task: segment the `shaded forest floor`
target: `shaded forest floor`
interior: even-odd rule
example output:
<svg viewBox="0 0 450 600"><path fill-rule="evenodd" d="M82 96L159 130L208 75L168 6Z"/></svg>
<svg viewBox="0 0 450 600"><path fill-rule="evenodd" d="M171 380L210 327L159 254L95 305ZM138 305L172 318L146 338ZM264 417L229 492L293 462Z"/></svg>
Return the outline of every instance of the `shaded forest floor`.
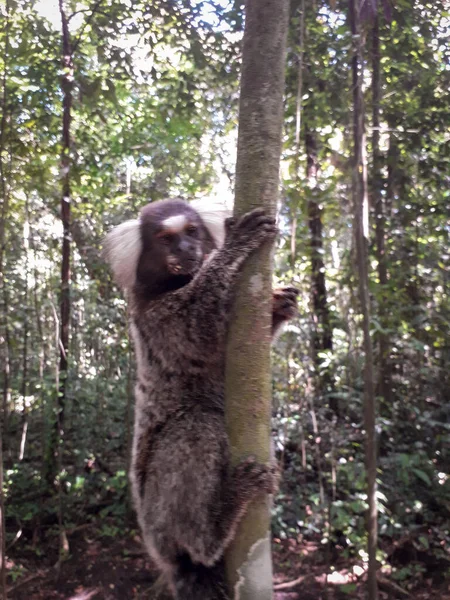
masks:
<svg viewBox="0 0 450 600"><path fill-rule="evenodd" d="M75 529L70 536L70 552L68 558L63 562L58 575L55 565L58 557L58 545L56 536L48 539L44 553L37 553L30 547L17 542L8 553L8 566L11 576L9 582L9 599L14 600L151 600L158 598L155 588L155 574L143 551L138 535L122 536L120 532L113 537L101 535L97 526L89 524ZM325 556L318 541L298 543L293 539L274 543L275 600L344 600L365 598L365 584L363 570L357 563L351 564L348 558L334 556L334 571L328 568L329 557ZM380 587L380 600L393 600L412 597L416 600L450 600L450 580L437 585L425 577L409 594L396 588L394 584L383 578Z"/></svg>

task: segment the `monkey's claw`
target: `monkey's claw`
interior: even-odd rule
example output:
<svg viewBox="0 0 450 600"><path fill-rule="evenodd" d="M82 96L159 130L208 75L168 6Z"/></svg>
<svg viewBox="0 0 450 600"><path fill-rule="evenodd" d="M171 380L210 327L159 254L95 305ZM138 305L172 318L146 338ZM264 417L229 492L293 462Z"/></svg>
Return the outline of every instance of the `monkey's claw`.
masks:
<svg viewBox="0 0 450 600"><path fill-rule="evenodd" d="M228 219L226 223L226 244L232 248L236 248L250 252L262 245L265 241L269 241L274 239L277 233L277 229L275 219L267 214L264 209L258 208L238 218Z"/></svg>

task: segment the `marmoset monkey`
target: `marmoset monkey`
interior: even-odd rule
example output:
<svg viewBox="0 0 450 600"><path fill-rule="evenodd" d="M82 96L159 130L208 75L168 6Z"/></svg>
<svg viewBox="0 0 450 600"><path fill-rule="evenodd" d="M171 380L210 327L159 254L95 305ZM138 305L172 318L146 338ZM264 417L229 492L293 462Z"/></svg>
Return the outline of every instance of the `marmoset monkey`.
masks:
<svg viewBox="0 0 450 600"><path fill-rule="evenodd" d="M224 416L224 383L226 339L231 304L238 275L245 260L263 243L273 240L277 231L274 219L258 208L240 218L224 219L210 211L200 212L177 197L149 204L142 209L139 220L126 222L111 231L105 241L106 255L118 284L127 290L130 308L131 329L137 360L137 374L134 434L130 477L135 508L147 550L165 577L171 593L176 600L228 600L223 571L223 553L250 501L261 493L274 493L277 485L277 474L274 466L259 464L250 458L231 470ZM274 292L273 331L295 314L297 289L285 288Z"/></svg>

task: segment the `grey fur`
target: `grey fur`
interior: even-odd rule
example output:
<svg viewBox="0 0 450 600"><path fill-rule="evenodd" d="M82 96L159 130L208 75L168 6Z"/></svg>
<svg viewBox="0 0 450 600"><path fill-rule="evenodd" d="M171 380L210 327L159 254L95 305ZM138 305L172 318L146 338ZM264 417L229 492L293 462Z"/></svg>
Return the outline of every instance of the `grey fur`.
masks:
<svg viewBox="0 0 450 600"><path fill-rule="evenodd" d="M165 577L171 594L178 600L225 600L229 597L225 587L222 560L223 552L233 537L238 523L251 500L262 493L273 493L277 486L277 473L275 467L256 463L251 457L231 470L224 416L224 362L229 313L238 274L247 257L261 245L274 239L276 232L275 221L258 208L238 220L227 219L224 246L215 250L200 264L191 281L179 288L150 298L143 297L137 284L129 292L131 330L137 357L137 373L134 436L130 476L135 507L147 550ZM274 299L274 307L283 313L274 323L274 330L295 312L296 290L287 287L285 300L281 301L282 291Z"/></svg>

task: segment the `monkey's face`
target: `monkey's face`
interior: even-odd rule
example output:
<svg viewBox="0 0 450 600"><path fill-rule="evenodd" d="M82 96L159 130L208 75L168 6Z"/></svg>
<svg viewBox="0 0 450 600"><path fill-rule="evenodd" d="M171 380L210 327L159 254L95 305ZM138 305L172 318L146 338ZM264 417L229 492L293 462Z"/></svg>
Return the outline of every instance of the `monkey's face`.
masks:
<svg viewBox="0 0 450 600"><path fill-rule="evenodd" d="M129 289L133 288L145 298L150 299L165 292L179 288L189 283L201 266L206 256L223 243L225 215L223 209L216 210L203 208L198 211L191 205L179 198L172 198L148 204L141 212L140 218L127 221L111 230L105 238L104 253L106 259L111 265L115 279L122 288Z"/></svg>
<svg viewBox="0 0 450 600"><path fill-rule="evenodd" d="M198 213L183 201L172 200L150 204L141 211L141 229L142 249L137 268L137 282L140 286L159 293L181 287L190 281L201 266L206 257L212 250L214 246L211 236L202 221Z"/></svg>
<svg viewBox="0 0 450 600"><path fill-rule="evenodd" d="M167 270L170 275L194 275L200 267L204 259L204 255L202 229L201 225L196 218L190 218L186 215L176 215L167 219L161 223L160 230L154 236L153 247L157 249L160 257L162 258Z"/></svg>

